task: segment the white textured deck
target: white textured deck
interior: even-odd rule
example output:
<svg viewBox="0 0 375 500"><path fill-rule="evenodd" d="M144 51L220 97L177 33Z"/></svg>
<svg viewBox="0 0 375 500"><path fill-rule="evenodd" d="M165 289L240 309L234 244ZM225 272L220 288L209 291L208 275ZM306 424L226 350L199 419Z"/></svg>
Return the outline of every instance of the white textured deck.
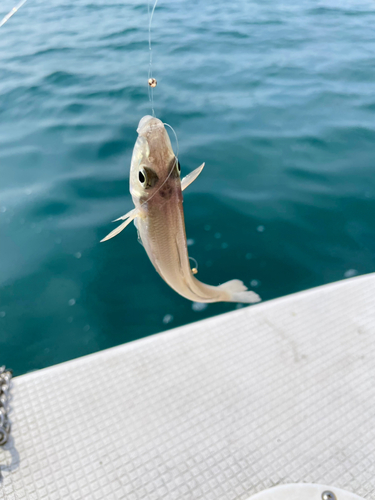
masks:
<svg viewBox="0 0 375 500"><path fill-rule="evenodd" d="M95 499L159 500L164 499L245 500L251 495L273 485L297 482L321 483L349 490L368 499L375 499L375 274L348 280L216 317L15 379L13 387L12 438L5 448L0 448L0 498L8 500L29 499L68 500Z"/></svg>

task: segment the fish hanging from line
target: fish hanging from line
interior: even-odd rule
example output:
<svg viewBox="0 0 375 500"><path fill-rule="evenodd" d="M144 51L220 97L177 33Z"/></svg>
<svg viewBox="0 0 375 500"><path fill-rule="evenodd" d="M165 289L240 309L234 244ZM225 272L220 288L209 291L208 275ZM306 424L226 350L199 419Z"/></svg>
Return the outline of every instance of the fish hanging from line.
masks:
<svg viewBox="0 0 375 500"><path fill-rule="evenodd" d="M224 301L229 302L256 303L262 299L254 292L247 290L242 281L235 279L218 286L211 286L203 283L196 279L190 267L185 229L182 192L196 179L203 169L204 163L181 180L180 175L180 165L173 151L169 136L162 121L152 116L146 115L140 121L137 129L138 135L133 152L130 171L130 191L135 208L117 220L125 221L100 241L105 241L119 234L132 220L136 224L139 237L150 259L156 270L167 284L178 293L191 301L207 303Z"/></svg>

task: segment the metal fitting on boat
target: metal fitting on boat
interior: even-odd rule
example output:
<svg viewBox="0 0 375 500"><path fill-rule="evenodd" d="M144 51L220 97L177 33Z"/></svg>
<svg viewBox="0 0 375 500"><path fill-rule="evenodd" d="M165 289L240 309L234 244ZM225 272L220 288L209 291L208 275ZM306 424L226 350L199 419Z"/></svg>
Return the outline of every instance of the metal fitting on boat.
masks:
<svg viewBox="0 0 375 500"><path fill-rule="evenodd" d="M336 500L336 497L334 493L330 491L327 490L323 492L321 496L322 498L322 500Z"/></svg>

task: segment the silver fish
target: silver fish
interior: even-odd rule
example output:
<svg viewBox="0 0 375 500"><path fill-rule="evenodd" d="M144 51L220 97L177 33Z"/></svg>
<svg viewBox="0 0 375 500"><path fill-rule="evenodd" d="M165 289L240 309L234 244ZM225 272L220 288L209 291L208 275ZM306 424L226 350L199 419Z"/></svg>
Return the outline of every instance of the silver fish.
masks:
<svg viewBox="0 0 375 500"><path fill-rule="evenodd" d="M199 167L181 180L179 163L173 151L169 136L161 120L147 115L142 118L137 129L138 137L133 150L130 172L130 191L135 208L117 220L125 221L101 241L105 241L117 235L133 220L137 228L139 237L150 259L156 270L167 284L178 293L191 301L207 303L223 301L232 302L254 303L261 300L254 291L248 291L241 280L232 280L218 286L211 286L203 283L195 278L191 269L188 254L184 218L182 193L198 176L204 167L204 163Z"/></svg>

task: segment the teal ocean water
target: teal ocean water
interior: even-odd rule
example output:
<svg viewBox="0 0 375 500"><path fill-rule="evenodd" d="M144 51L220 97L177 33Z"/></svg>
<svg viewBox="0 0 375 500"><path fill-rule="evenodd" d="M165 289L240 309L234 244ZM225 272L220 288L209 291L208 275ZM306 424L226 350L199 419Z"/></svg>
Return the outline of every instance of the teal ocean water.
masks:
<svg viewBox="0 0 375 500"><path fill-rule="evenodd" d="M187 191L184 204L190 255L199 262L199 279L213 285L238 277L266 300L375 270L375 5L373 1L319 0L280 1L240 0L235 2L198 0L160 0L153 21L153 72L158 81L155 96L155 114L175 128L179 141L179 156L184 175L205 161L205 171ZM139 119L150 112L147 83L148 63L147 2L122 0L103 2L96 0L29 0L0 31L0 360L21 374L237 308L236 304L212 304L202 310L172 291L158 276L138 242L133 225L108 243L98 243L114 226L109 222L132 208L128 187L129 165ZM14 2L2 1L0 16L6 14Z"/></svg>

